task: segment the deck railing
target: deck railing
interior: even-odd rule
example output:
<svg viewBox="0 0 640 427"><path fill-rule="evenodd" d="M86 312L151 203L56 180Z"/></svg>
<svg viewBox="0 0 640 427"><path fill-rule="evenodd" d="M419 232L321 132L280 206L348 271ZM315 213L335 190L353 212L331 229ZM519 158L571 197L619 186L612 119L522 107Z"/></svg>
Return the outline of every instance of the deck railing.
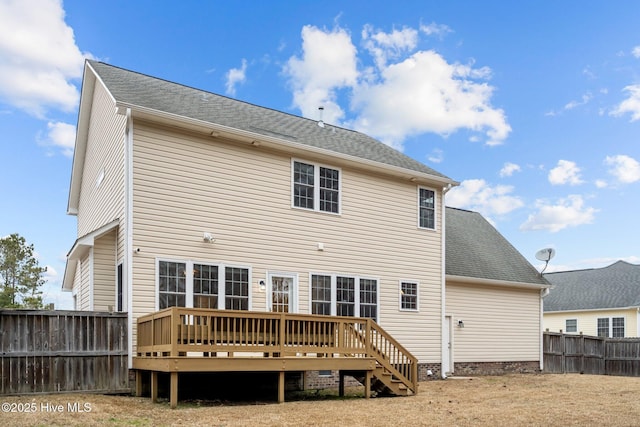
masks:
<svg viewBox="0 0 640 427"><path fill-rule="evenodd" d="M372 357L393 376L417 389L418 372L416 359L399 343L371 319L363 318L246 311L221 310L173 307L137 318L137 357L217 356L234 357L241 353L246 356L251 354L269 357L302 357L310 355L336 357Z"/></svg>

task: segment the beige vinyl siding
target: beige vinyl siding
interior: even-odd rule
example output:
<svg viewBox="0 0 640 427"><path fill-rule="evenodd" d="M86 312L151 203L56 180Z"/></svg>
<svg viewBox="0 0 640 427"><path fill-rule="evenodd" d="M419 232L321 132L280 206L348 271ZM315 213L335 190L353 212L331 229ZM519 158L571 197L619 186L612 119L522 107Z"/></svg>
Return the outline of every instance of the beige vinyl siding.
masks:
<svg viewBox="0 0 640 427"><path fill-rule="evenodd" d="M541 321L540 316L540 291L516 288L483 286L475 284L454 283L446 282L446 314L453 317L453 352L454 362L493 362L516 361L537 361L540 357ZM463 329L457 326L458 320L463 320L464 325Z"/></svg>
<svg viewBox="0 0 640 427"><path fill-rule="evenodd" d="M78 225L78 236L83 236L118 218L122 219L124 215L124 141L126 117L121 115L117 115L114 103L107 92L101 84L97 81L95 89L90 120L80 195L77 221Z"/></svg>
<svg viewBox="0 0 640 427"><path fill-rule="evenodd" d="M582 333L585 335L597 336L597 318L625 317L625 337L638 337L638 308L629 308L625 309L602 310L567 312L544 313L544 330L548 330L552 332L566 331L566 319L577 319L578 333Z"/></svg>
<svg viewBox="0 0 640 427"><path fill-rule="evenodd" d="M82 257L79 263L79 274L75 274L77 279L79 277L79 289L76 295L77 295L78 310L91 310L91 250L86 255Z"/></svg>
<svg viewBox="0 0 640 427"><path fill-rule="evenodd" d="M116 257L115 253L116 245L116 230L113 230L96 240L93 252L94 266L93 294L94 302L94 310L99 311L107 311L115 306L116 268Z"/></svg>
<svg viewBox="0 0 640 427"><path fill-rule="evenodd" d="M341 170L342 202L340 215L308 211L291 207L291 156L242 143L227 142L208 137L187 136L136 121L134 137L134 160L133 245L142 250L133 257L133 318L156 310L156 262L157 258L247 266L251 268L251 310L266 310L266 293L259 290L258 281L267 279L267 272L298 273L299 312L309 312L309 273L353 275L379 279L379 322L423 361L438 362L440 355L441 232L419 229L417 225L417 185L407 180L391 179L355 170L345 165L324 161L318 163ZM399 279L411 279L419 282L420 312L400 312L399 307ZM211 232L216 240L213 244L203 242L203 232ZM438 209L440 215L441 192L436 189ZM313 158L295 156L301 161L314 162ZM318 251L318 243L324 244L324 251Z"/></svg>

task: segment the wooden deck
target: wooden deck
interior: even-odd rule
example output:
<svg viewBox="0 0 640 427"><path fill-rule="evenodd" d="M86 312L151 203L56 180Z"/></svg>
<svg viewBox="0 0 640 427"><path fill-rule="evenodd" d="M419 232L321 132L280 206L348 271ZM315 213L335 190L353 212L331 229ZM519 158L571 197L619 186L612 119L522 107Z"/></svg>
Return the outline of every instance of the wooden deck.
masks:
<svg viewBox="0 0 640 427"><path fill-rule="evenodd" d="M417 393L418 384L417 359L413 356L371 319L278 313L184 308L173 307L138 318L137 347L132 366L137 372L137 395L141 394L142 371L151 371L151 399L157 400L157 373L170 372L170 406L176 407L178 399L178 373L186 372L278 372L278 402L284 402L284 372L293 371L331 370L340 372L342 391L344 375L350 375L365 384L365 397L370 397L371 391L400 395L409 395Z"/></svg>

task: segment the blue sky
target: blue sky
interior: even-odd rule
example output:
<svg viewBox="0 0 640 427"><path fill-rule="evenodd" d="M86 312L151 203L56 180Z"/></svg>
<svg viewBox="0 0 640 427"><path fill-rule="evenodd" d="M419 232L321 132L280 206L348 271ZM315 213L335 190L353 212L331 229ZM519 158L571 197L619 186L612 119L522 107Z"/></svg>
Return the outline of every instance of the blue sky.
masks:
<svg viewBox="0 0 640 427"><path fill-rule="evenodd" d="M70 295L59 292L67 254L76 237L75 218L66 214L83 60L89 58L282 111L317 118L317 106L324 105L324 121L366 132L462 183L447 194L447 205L479 211L535 266L542 267L533 255L539 248L553 247L557 254L547 271L601 267L620 259L640 264L638 219L640 189L640 2L474 1L329 1L210 2L112 1L0 0L0 125L3 135L0 147L0 237L16 232L35 245L40 264L49 267L44 299L62 309L71 307Z"/></svg>

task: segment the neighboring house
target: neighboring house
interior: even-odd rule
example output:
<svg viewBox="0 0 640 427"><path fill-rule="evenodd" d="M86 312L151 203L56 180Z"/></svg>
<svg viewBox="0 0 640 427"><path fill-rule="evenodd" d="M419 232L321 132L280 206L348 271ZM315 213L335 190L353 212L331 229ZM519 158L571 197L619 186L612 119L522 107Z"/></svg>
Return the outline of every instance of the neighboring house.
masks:
<svg viewBox="0 0 640 427"><path fill-rule="evenodd" d="M459 375L475 373L497 373L507 371L532 372L542 369L542 297L550 286L535 268L479 213L458 209L446 208L446 299L444 339L449 341L450 355L444 354L443 359L445 369Z"/></svg>
<svg viewBox="0 0 640 427"><path fill-rule="evenodd" d="M587 335L610 337L639 337L640 325L640 266L622 261L618 261L608 266L601 268L548 273L543 276L553 285L548 296L544 297L544 328L552 332L579 333Z"/></svg>
<svg viewBox="0 0 640 427"><path fill-rule="evenodd" d="M425 380L428 370L440 375L443 356L450 352L443 331L459 318L465 320L465 330L455 330L455 361L481 362L538 361L531 348L539 345L540 323L533 313L540 310L540 290L545 284L530 278L520 259L510 276L481 275L494 268L489 265L473 266L467 275L461 266L446 273L447 305L445 310L445 222L444 193L458 182L361 133L254 105L94 61L87 61L85 66L67 213L77 216L78 236L69 253L62 288L72 292L76 310L120 310L128 313L130 366L135 352L137 318L173 306L371 317L417 358L420 378ZM480 258L492 262L499 258L488 254L499 249L491 245L478 247ZM518 344L501 344L506 330L519 329ZM455 254L467 253L467 241L447 238L447 246L461 245ZM477 224L462 232L475 236ZM451 265L465 264L465 255ZM456 319L444 321L448 312Z"/></svg>

